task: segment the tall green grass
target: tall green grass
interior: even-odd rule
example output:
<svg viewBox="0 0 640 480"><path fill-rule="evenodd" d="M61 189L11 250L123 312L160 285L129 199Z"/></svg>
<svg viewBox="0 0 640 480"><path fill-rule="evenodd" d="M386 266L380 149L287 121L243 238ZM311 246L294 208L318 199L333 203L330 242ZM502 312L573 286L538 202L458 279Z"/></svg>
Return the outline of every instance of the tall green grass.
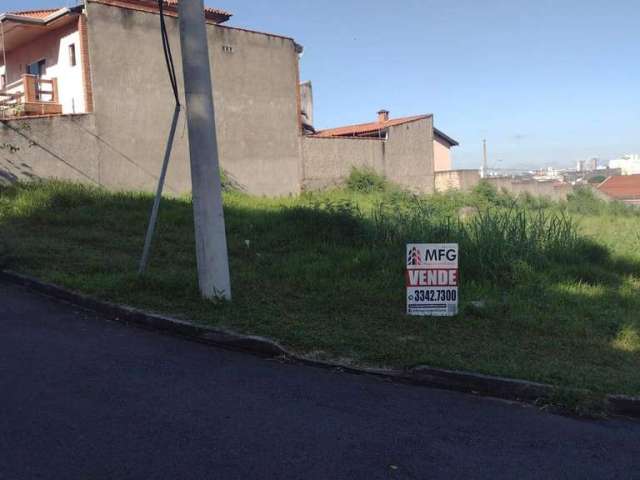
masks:
<svg viewBox="0 0 640 480"><path fill-rule="evenodd" d="M618 201L606 201L596 196L592 187L585 186L574 189L568 196L567 201L559 204L560 208L564 208L570 213L582 215L611 216L623 216L640 217L640 209L630 206Z"/></svg>
<svg viewBox="0 0 640 480"><path fill-rule="evenodd" d="M454 213L439 208L426 198L416 197L397 200L389 197L380 199L369 213L363 212L357 204L348 200L334 201L328 199L311 201L307 204L290 207L287 211L290 218L295 219L301 234L308 234L315 239L389 251L400 252L407 243L421 242L432 243L459 243L461 252L461 273L469 277L494 281L513 280L515 271L525 264L540 270L557 261L605 261L607 257L606 249L579 235L577 223L563 211L528 210L524 205L514 202L509 207L483 206L476 209L476 213L464 219Z"/></svg>

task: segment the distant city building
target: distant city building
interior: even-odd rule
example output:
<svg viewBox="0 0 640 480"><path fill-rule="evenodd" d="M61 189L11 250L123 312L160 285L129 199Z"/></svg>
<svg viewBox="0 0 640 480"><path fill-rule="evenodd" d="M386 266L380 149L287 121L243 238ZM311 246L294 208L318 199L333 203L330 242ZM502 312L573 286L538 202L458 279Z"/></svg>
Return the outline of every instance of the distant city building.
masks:
<svg viewBox="0 0 640 480"><path fill-rule="evenodd" d="M539 170L534 173L533 178L534 180L539 181L562 180L562 176L560 170L553 167L548 167L545 169Z"/></svg>
<svg viewBox="0 0 640 480"><path fill-rule="evenodd" d="M588 172L596 170L598 167L599 160L596 156L587 160L581 160L577 162L576 170L579 172Z"/></svg>
<svg viewBox="0 0 640 480"><path fill-rule="evenodd" d="M571 184L592 183L601 183L597 180L601 181L611 176L617 176L622 175L621 169L617 168L598 167L598 169L594 171L588 172L585 171L581 172L573 170L566 170L561 173L564 181Z"/></svg>
<svg viewBox="0 0 640 480"><path fill-rule="evenodd" d="M625 155L620 158L609 161L609 168L613 168L620 169L623 175L631 175L640 174L640 154L631 154L629 155Z"/></svg>

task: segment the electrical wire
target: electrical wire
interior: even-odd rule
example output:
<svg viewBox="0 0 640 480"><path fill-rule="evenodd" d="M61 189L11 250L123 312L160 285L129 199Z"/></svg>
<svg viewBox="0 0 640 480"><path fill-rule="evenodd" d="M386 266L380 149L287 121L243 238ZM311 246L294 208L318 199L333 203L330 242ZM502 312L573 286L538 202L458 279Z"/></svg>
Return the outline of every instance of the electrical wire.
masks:
<svg viewBox="0 0 640 480"><path fill-rule="evenodd" d="M173 57L166 27L164 11L164 0L158 0L160 18L161 34L164 54L168 72L169 78L173 92L176 104L179 108L180 104L177 79Z"/></svg>

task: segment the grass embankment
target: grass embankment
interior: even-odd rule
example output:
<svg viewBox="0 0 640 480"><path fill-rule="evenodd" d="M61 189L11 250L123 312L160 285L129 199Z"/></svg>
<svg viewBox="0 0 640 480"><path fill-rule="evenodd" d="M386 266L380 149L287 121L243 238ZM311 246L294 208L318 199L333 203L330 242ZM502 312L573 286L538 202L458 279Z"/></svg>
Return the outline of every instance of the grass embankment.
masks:
<svg viewBox="0 0 640 480"><path fill-rule="evenodd" d="M0 262L6 267L101 298L242 332L272 337L295 351L356 364L403 367L421 364L513 377L611 393L640 394L640 216L625 207L604 204L583 193L561 205L528 198L514 199L482 186L473 193L413 197L366 175L354 176L345 190L305 195L299 198L263 199L228 191L225 202L234 298L233 304L216 304L200 300L197 289L191 205L188 199L163 200L149 273L144 279L135 276L152 198L147 194L115 193L64 183L20 185L0 189ZM405 242L458 241L461 245L461 314L454 318L422 318L405 316L404 267Z"/></svg>

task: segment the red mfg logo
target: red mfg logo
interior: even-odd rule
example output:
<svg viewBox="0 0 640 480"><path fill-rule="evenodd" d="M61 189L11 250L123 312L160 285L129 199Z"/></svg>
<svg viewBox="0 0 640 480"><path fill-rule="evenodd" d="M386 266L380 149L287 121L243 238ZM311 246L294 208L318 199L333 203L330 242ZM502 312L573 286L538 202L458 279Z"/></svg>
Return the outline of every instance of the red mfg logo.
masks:
<svg viewBox="0 0 640 480"><path fill-rule="evenodd" d="M407 260L407 265L410 266L421 266L422 264L422 260L420 252L417 247L413 247L409 253Z"/></svg>

